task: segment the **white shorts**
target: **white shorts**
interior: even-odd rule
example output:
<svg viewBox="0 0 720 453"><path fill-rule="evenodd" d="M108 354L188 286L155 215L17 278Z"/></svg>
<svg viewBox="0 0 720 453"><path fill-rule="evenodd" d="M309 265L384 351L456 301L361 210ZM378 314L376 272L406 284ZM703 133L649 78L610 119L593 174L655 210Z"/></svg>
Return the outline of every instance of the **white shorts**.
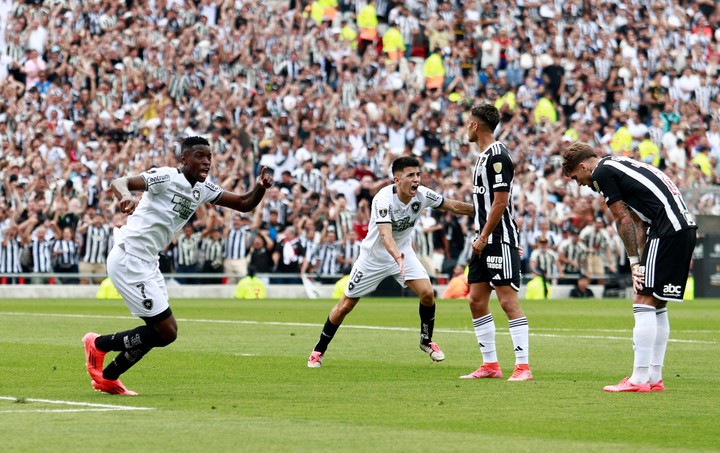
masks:
<svg viewBox="0 0 720 453"><path fill-rule="evenodd" d="M350 273L349 280L345 290L345 295L350 298L356 299L372 293L377 288L381 281L390 276L394 277L401 286L405 287L405 281L409 281L423 279L429 280L428 273L417 257L414 251L410 250L402 250L405 256L404 261L404 270L405 274L404 278L399 272L399 268L396 262L389 262L368 256L364 250L362 250Z"/></svg>
<svg viewBox="0 0 720 453"><path fill-rule="evenodd" d="M112 249L107 260L107 271L111 280L133 316L146 318L159 315L169 308L169 299L164 279L159 269L159 261L151 262L126 253L124 247L116 245Z"/></svg>

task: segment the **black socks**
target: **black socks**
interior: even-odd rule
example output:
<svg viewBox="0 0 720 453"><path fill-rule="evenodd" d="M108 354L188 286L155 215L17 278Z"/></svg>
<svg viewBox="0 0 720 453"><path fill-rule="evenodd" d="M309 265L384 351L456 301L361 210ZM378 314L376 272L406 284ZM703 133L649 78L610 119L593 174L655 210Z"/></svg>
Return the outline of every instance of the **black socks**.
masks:
<svg viewBox="0 0 720 453"><path fill-rule="evenodd" d="M421 344L427 345L431 342L433 333L435 316L436 305L434 304L431 306L426 306L420 303L419 307L419 311L421 322L421 335L420 340Z"/></svg>
<svg viewBox="0 0 720 453"><path fill-rule="evenodd" d="M313 350L323 353L326 351L329 344L340 325L336 325L331 322L328 317L324 326L319 340Z"/></svg>

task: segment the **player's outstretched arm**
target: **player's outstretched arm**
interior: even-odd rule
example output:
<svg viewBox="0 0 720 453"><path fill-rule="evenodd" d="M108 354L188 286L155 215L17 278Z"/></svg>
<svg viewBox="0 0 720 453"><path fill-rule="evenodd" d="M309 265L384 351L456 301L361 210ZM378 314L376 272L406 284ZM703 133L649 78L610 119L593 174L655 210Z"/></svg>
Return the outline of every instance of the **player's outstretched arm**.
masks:
<svg viewBox="0 0 720 453"><path fill-rule="evenodd" d="M474 216L475 211L473 205L469 203L464 202L457 200L449 199L445 199L442 204L438 209L451 212L460 215Z"/></svg>
<svg viewBox="0 0 720 453"><path fill-rule="evenodd" d="M273 184L273 177L266 173L266 167L262 167L260 175L254 188L250 191L244 194L238 194L231 192L224 192L216 204L220 206L226 207L243 212L248 212L252 210L259 204L263 197L267 188L270 188Z"/></svg>
<svg viewBox="0 0 720 453"><path fill-rule="evenodd" d="M142 191L146 190L146 180L141 176L133 176L129 177L122 177L114 180L111 185L113 193L119 201L118 206L121 213L132 214L137 205L137 201L133 197L131 193L133 191Z"/></svg>

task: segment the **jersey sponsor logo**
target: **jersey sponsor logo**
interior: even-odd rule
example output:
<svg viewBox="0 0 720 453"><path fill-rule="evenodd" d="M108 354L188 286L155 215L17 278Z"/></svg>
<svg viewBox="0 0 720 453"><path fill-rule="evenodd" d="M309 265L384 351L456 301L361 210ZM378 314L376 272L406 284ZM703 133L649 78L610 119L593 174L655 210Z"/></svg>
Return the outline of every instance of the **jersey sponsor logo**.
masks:
<svg viewBox="0 0 720 453"><path fill-rule="evenodd" d="M176 194L171 201L174 203L173 211L177 212L180 218L185 220L189 219L193 212L191 205L191 201L186 198Z"/></svg>
<svg viewBox="0 0 720 453"><path fill-rule="evenodd" d="M500 182L493 185L493 189L495 189L501 187L508 187L508 184L504 182Z"/></svg>
<svg viewBox="0 0 720 453"><path fill-rule="evenodd" d="M411 208L414 213L415 213L419 212L421 204L422 203L415 201L417 202L412 203Z"/></svg>
<svg viewBox="0 0 720 453"><path fill-rule="evenodd" d="M192 195L196 202L200 200L200 190L196 189L193 189L192 194Z"/></svg>
<svg viewBox="0 0 720 453"><path fill-rule="evenodd" d="M501 174L497 174L496 176L495 174L495 181L496 183L500 183L504 180L503 179Z"/></svg>
<svg viewBox="0 0 720 453"><path fill-rule="evenodd" d="M384 208L378 210L378 216L383 218L387 216L388 214L388 209Z"/></svg>
<svg viewBox="0 0 720 453"><path fill-rule="evenodd" d="M473 193L476 194L483 194L486 192L486 188L483 186L473 186Z"/></svg>
<svg viewBox="0 0 720 453"><path fill-rule="evenodd" d="M159 183L165 182L170 180L170 175L166 174L162 175L153 176L148 178L147 179L147 184L148 186Z"/></svg>
<svg viewBox="0 0 720 453"><path fill-rule="evenodd" d="M663 295L666 296L677 297L681 296L681 286L679 285L666 284L663 288Z"/></svg>
<svg viewBox="0 0 720 453"><path fill-rule="evenodd" d="M433 201L437 201L440 199L439 196L434 193L428 192L426 195L427 198Z"/></svg>
<svg viewBox="0 0 720 453"><path fill-rule="evenodd" d="M488 256L486 260L487 267L490 269L501 269L503 264L503 260L502 256Z"/></svg>
<svg viewBox="0 0 720 453"><path fill-rule="evenodd" d="M392 223L392 231L395 232L400 232L412 227L413 227L414 223L414 222L410 217L406 217L404 218Z"/></svg>
<svg viewBox="0 0 720 453"><path fill-rule="evenodd" d="M502 164L501 162L497 162L493 164L493 169L494 169L496 173L500 173L502 170Z"/></svg>
<svg viewBox="0 0 720 453"><path fill-rule="evenodd" d="M217 192L222 190L220 187L208 181L205 181L204 184L208 189L214 192Z"/></svg>

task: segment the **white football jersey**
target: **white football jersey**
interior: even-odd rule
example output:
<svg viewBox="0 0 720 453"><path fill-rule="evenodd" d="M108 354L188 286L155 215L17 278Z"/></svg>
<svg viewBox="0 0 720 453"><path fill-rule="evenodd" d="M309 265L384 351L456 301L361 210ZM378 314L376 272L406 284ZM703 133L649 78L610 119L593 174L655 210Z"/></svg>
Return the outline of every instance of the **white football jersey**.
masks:
<svg viewBox="0 0 720 453"><path fill-rule="evenodd" d="M141 174L146 183L146 190L132 215L128 217L126 225L114 231L116 244L123 244L127 253L149 261L157 261L159 252L166 248L174 236L187 222L200 205L207 202L216 203L224 190L208 181L197 182L193 187L178 168L165 167L155 168Z"/></svg>
<svg viewBox="0 0 720 453"><path fill-rule="evenodd" d="M419 186L416 194L407 205L402 203L399 199L396 192L395 184L382 188L375 196L372 201L370 222L368 228L368 233L360 246L372 257L386 261L395 262L381 242L378 228L379 224L392 224L392 237L401 251L411 250L411 236L416 222L421 216L423 210L428 207L437 208L443 205L444 200L443 196L424 186Z"/></svg>

